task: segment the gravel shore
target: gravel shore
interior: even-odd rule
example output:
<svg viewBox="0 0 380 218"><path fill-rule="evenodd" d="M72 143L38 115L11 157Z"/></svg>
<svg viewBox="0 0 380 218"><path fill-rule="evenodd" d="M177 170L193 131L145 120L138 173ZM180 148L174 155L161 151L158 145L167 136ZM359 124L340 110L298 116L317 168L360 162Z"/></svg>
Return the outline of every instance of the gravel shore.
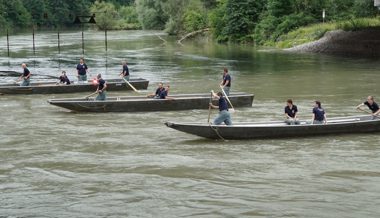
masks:
<svg viewBox="0 0 380 218"><path fill-rule="evenodd" d="M308 43L293 47L294 48L285 49L286 51L295 52L304 52L321 53L334 55L347 56L372 57L380 57L380 28L372 28L358 31L349 31L337 30L328 32L320 39L316 41Z"/></svg>

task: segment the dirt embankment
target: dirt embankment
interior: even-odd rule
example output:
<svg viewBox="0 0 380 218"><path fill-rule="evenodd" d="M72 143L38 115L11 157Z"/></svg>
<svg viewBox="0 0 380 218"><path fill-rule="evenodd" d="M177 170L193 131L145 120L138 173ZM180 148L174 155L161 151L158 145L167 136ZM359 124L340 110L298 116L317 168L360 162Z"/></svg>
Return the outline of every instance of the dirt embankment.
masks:
<svg viewBox="0 0 380 218"><path fill-rule="evenodd" d="M329 54L333 55L348 56L371 57L380 57L380 28L373 28L357 31L349 31L337 30L328 32L320 39L316 41L309 43L304 44L287 49L285 49L286 51L297 52L308 52Z"/></svg>

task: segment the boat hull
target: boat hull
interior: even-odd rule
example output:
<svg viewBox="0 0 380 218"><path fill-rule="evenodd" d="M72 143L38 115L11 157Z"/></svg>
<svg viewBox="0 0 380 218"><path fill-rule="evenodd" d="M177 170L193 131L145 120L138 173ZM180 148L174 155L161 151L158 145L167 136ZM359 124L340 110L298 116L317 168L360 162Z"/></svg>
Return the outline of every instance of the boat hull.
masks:
<svg viewBox="0 0 380 218"><path fill-rule="evenodd" d="M68 109L73 111L82 112L142 112L167 111L197 109L207 109L210 99L210 94L179 94L177 95L171 95L169 99L158 99L148 98L144 96L115 97L109 98L105 101L96 101L93 99L88 100L82 99L53 99L47 100L50 104ZM255 95L243 93L232 93L229 98L234 107L251 107ZM214 101L215 105L218 102Z"/></svg>
<svg viewBox="0 0 380 218"><path fill-rule="evenodd" d="M304 121L299 125L288 125L284 122L256 123L237 123L231 126L218 125L196 124L190 123L186 124L167 122L166 125L171 128L179 131L198 136L211 139L245 140L246 139L262 139L285 138L301 137L314 136L344 134L361 133L380 132L380 119L378 118L373 119L373 116L355 116L357 117L338 118L332 119L326 124L312 125Z"/></svg>
<svg viewBox="0 0 380 218"><path fill-rule="evenodd" d="M0 93L5 94L56 94L65 93L88 92L92 92L96 91L97 87L90 81L86 83L77 83L68 85L58 84L51 82L32 83L31 86L23 87L16 85L10 84L12 85L0 85ZM130 86L126 84L124 80L118 79L111 80L107 80L107 91L117 91L132 90ZM144 79L138 78L140 79L131 79L130 83L137 89L147 89L149 81Z"/></svg>

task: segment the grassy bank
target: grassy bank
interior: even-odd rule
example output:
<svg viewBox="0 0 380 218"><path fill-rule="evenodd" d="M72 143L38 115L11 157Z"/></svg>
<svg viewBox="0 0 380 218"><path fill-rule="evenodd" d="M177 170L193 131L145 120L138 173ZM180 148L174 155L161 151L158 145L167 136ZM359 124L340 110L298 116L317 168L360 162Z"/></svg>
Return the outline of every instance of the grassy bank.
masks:
<svg viewBox="0 0 380 218"><path fill-rule="evenodd" d="M290 32L279 37L276 42L268 41L264 44L267 46L273 46L279 48L290 48L299 45L317 40L323 37L326 32L334 30L355 31L368 28L375 27L380 27L380 16L375 18L362 18L352 19L345 21L338 22L320 23L311 25L304 27L299 28Z"/></svg>

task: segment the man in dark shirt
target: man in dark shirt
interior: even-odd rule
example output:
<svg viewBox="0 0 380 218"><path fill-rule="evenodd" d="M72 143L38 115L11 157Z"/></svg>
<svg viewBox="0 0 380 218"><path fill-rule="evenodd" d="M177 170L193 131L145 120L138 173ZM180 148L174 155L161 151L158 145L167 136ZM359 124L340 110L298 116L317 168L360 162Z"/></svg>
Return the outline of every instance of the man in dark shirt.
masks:
<svg viewBox="0 0 380 218"><path fill-rule="evenodd" d="M98 86L97 90L98 96L97 95L96 100L102 101L106 100L106 91L107 85L105 80L103 80L101 74L98 74L97 77L98 82Z"/></svg>
<svg viewBox="0 0 380 218"><path fill-rule="evenodd" d="M361 107L366 105L371 111L373 116L378 116L380 113L380 109L378 105L374 100L374 97L372 96L368 96L366 101L363 103L357 106L357 109L361 109L362 111Z"/></svg>
<svg viewBox="0 0 380 218"><path fill-rule="evenodd" d="M313 115L312 122L312 124L326 124L327 122L326 114L325 111L321 106L321 102L319 101L315 101L315 105L312 111Z"/></svg>
<svg viewBox="0 0 380 218"><path fill-rule="evenodd" d="M70 85L71 83L68 77L67 76L65 71L62 71L62 74L59 78L59 83L62 84Z"/></svg>
<svg viewBox="0 0 380 218"><path fill-rule="evenodd" d="M78 81L87 81L87 76L88 68L86 64L84 63L84 59L82 58L80 58L80 63L78 64L76 70L77 68L77 73Z"/></svg>
<svg viewBox="0 0 380 218"><path fill-rule="evenodd" d="M149 97L159 99L161 98L161 94L164 90L165 92L165 89L162 82L161 81L158 85L158 87L154 93L148 95L147 97ZM164 95L166 96L165 93Z"/></svg>
<svg viewBox="0 0 380 218"><path fill-rule="evenodd" d="M231 86L231 77L228 73L228 69L224 67L223 78L220 84L221 87L224 91L227 96L229 96L229 94Z"/></svg>
<svg viewBox="0 0 380 218"><path fill-rule="evenodd" d="M228 105L226 100L223 96L223 94L222 92L218 92L217 94L212 91L212 94L214 98L218 99L218 106L214 105L211 103L209 104L211 108L218 109L219 109L219 113L217 117L214 120L213 124L215 125L219 125L223 123L223 122L227 125L232 125L232 122L230 114L228 110Z"/></svg>
<svg viewBox="0 0 380 218"><path fill-rule="evenodd" d="M27 67L28 66L24 63L22 63L23 73L19 78L18 81L22 80L22 84L21 82L20 86L30 86L30 78L31 74Z"/></svg>
<svg viewBox="0 0 380 218"><path fill-rule="evenodd" d="M127 61L126 61L121 64L123 64L122 73L121 71L120 76L123 76L124 79L128 81L130 81L130 78L129 69L127 65Z"/></svg>
<svg viewBox="0 0 380 218"><path fill-rule="evenodd" d="M160 91L159 98L162 99L169 99L168 95L169 93L170 86L168 84L167 87Z"/></svg>
<svg viewBox="0 0 380 218"><path fill-rule="evenodd" d="M287 100L287 105L284 110L285 112L286 121L285 122L290 125L295 124L299 124L299 120L298 122L297 117L298 109L296 105L293 105L293 101L290 99Z"/></svg>

